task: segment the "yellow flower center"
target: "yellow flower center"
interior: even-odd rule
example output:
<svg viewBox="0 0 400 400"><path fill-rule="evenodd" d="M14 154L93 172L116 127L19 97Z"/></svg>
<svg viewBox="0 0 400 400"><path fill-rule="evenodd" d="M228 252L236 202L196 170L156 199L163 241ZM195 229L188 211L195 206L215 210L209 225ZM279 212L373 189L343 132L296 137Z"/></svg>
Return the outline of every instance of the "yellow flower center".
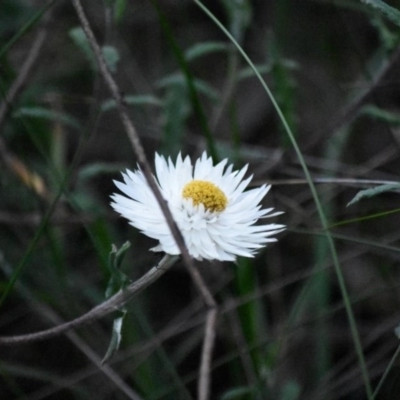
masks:
<svg viewBox="0 0 400 400"><path fill-rule="evenodd" d="M214 212L220 212L224 210L227 206L228 200L224 192L211 182L200 180L193 180L185 185L182 192L182 196L186 199L191 198L195 207L201 203L204 205L205 209Z"/></svg>

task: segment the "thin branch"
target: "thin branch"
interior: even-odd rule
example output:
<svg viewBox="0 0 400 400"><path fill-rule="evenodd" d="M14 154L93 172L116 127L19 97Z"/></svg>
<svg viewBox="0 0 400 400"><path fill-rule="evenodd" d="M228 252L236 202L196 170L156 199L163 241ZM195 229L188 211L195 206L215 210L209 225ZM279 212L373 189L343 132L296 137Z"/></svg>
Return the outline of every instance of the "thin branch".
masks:
<svg viewBox="0 0 400 400"><path fill-rule="evenodd" d="M198 400L208 400L209 398L212 354L215 341L216 329L217 313L217 309L210 309L207 313L205 328L205 335L203 345L200 368L200 375L198 385Z"/></svg>
<svg viewBox="0 0 400 400"><path fill-rule="evenodd" d="M82 371L77 372L70 377L65 377L54 385L48 385L29 395L29 400L48 398L46 397L58 392L63 388L74 386L80 380L88 377L95 371L103 374L122 392L131 400L142 400L138 393L125 382L119 374L109 365L102 364L102 360L88 344L73 331L68 331L65 336L95 365L90 368L86 368L83 373ZM28 304L40 314L54 324L62 324L63 322L60 316L47 305L37 300L32 294L21 282L17 282L16 286L19 294L23 297ZM0 256L0 267L7 277L12 277L13 268Z"/></svg>
<svg viewBox="0 0 400 400"><path fill-rule="evenodd" d="M27 80L38 57L47 35L47 28L42 28L37 34L30 48L30 50L19 71L18 75L5 95L3 101L0 105L0 133L5 123L7 114L15 100L25 85ZM16 158L7 148L2 138L0 136L0 156L8 166Z"/></svg>
<svg viewBox="0 0 400 400"><path fill-rule="evenodd" d="M399 181L372 179L345 178L335 178L315 177L311 180L316 184L335 184L345 186L349 186L358 188L363 187L368 187L380 185L392 185L399 184ZM261 180L252 182L249 186L259 186L266 183L270 184L274 186L281 185L279 186L296 185L304 185L308 184L307 179L295 178L293 179L267 180Z"/></svg>
<svg viewBox="0 0 400 400"><path fill-rule="evenodd" d="M140 166L152 191L156 198L165 217L174 239L181 253L184 262L192 278L200 292L206 304L209 308L207 319L201 365L199 385L199 396L200 400L206 400L208 397L210 382L210 369L212 349L214 344L216 319L217 315L216 302L205 284L199 272L194 266L191 258L185 245L184 239L172 216L167 204L160 192L144 153L144 151L134 126L128 115L125 103L117 85L108 69L99 46L91 29L82 7L80 0L71 0L76 10L83 29L97 59L99 69L107 85L116 104L118 111L126 132L135 152Z"/></svg>
<svg viewBox="0 0 400 400"><path fill-rule="evenodd" d="M82 7L80 0L71 0L86 36L91 46L96 58L100 72L112 96L116 103L116 107L126 132L131 143L140 167L143 172L147 182L157 200L165 218L172 235L181 253L184 263L208 307L215 307L216 304L194 265L186 247L183 237L172 216L168 206L161 194L157 183L154 178L150 167L145 155L144 150L139 137L133 124L128 115L126 106L121 93L105 62L101 49L96 40L87 18Z"/></svg>
<svg viewBox="0 0 400 400"><path fill-rule="evenodd" d="M11 225L39 225L43 216L38 213L12 213L4 211L0 211L0 224ZM50 222L55 225L78 225L89 224L95 220L94 216L77 215L70 213L65 213L65 215L51 215ZM110 213L104 216L107 220L111 220L117 218L115 215Z"/></svg>
<svg viewBox="0 0 400 400"><path fill-rule="evenodd" d="M43 44L46 38L47 34L47 28L42 28L37 34L30 48L30 50L16 78L5 96L4 100L0 106L0 131L2 131L6 116L9 109L14 101L17 97L20 92L23 88L30 73L38 57Z"/></svg>
<svg viewBox="0 0 400 400"><path fill-rule="evenodd" d="M389 71L398 60L400 56L400 47L399 45L390 57L383 65L368 88L360 94L349 104L345 108L328 127L325 127L323 131L318 132L315 139L307 145L308 147L316 145L318 141L322 138L330 137L339 131L344 127L352 123L358 115L359 109L368 101L369 101L376 90L382 83L383 79Z"/></svg>
<svg viewBox="0 0 400 400"><path fill-rule="evenodd" d="M168 269L172 267L179 258L179 256L173 256L166 254L162 259L157 266L155 266L142 277L123 290L121 290L109 299L95 307L85 314L73 320L44 331L24 335L12 336L6 336L0 337L0 345L5 345L22 344L52 338L70 330L92 322L116 310L143 290L165 273Z"/></svg>

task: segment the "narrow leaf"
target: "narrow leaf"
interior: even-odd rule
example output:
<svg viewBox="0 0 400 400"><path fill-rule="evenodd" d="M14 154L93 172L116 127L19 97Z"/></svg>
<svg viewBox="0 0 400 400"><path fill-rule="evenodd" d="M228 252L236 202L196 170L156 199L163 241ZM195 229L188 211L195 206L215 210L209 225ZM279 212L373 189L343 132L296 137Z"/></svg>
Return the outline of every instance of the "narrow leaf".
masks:
<svg viewBox="0 0 400 400"><path fill-rule="evenodd" d="M224 394L221 398L221 400L239 400L243 398L244 396L253 394L255 392L254 388L248 387L238 387L231 389Z"/></svg>
<svg viewBox="0 0 400 400"><path fill-rule="evenodd" d="M398 339L400 339L400 325L398 326L394 329L394 332Z"/></svg>
<svg viewBox="0 0 400 400"><path fill-rule="evenodd" d="M117 0L115 1L114 10L114 19L116 23L120 23L124 15L126 9L127 1L128 0Z"/></svg>
<svg viewBox="0 0 400 400"><path fill-rule="evenodd" d="M98 68L96 60L91 47L82 28L77 26L69 31L69 35L78 48L82 51L91 65L93 70L97 71ZM116 72L118 63L120 58L118 51L115 47L111 46L105 46L101 49L105 61L107 65L111 72Z"/></svg>
<svg viewBox="0 0 400 400"><path fill-rule="evenodd" d="M175 157L182 148L184 134L186 130L186 122L191 112L189 96L188 92L185 86L181 85L172 85L167 88L164 104L163 123L164 138L163 136L162 150L164 154L168 154Z"/></svg>
<svg viewBox="0 0 400 400"><path fill-rule="evenodd" d="M363 190L357 193L357 194L347 205L347 207L358 202L359 201L364 198L370 198L385 192L392 192L400 190L400 183L398 184L388 184L379 186L374 188Z"/></svg>
<svg viewBox="0 0 400 400"><path fill-rule="evenodd" d="M241 70L238 75L238 80L246 79L247 78L256 76L253 69L250 67L246 67ZM272 69L272 65L262 64L264 65L257 65L256 67L259 73L261 74L265 74L270 73Z"/></svg>
<svg viewBox="0 0 400 400"><path fill-rule="evenodd" d="M197 91L204 94L209 97L213 101L218 101L219 97L220 97L217 91L213 88L207 83L203 80L198 79L194 79L194 85ZM180 74L174 74L166 77L158 81L157 86L161 88L165 88L171 85L181 85L187 88L187 82L184 76Z"/></svg>
<svg viewBox="0 0 400 400"><path fill-rule="evenodd" d="M382 109L378 107L371 105L370 105L363 107L361 110L361 114L363 114L371 117L374 119L388 123L392 125L396 125L396 126L400 125L400 114L394 112L390 112Z"/></svg>
<svg viewBox="0 0 400 400"><path fill-rule="evenodd" d="M301 391L301 389L298 383L293 381L290 381L283 387L282 392L280 399L283 400L295 400L299 399Z"/></svg>
<svg viewBox="0 0 400 400"><path fill-rule="evenodd" d="M40 107L20 107L14 114L13 112L13 117L16 118L28 117L46 119L55 122L60 122L66 125L68 125L80 131L82 128L78 120L65 113L55 111Z"/></svg>
<svg viewBox="0 0 400 400"><path fill-rule="evenodd" d="M162 106L162 101L156 97L152 95L128 95L124 97L124 102L129 105L147 105ZM107 100L101 105L101 109L103 112L108 111L116 107L116 103L115 100Z"/></svg>
<svg viewBox="0 0 400 400"><path fill-rule="evenodd" d="M74 27L76 28L72 28L69 32L70 37L78 48L84 53L87 58L89 62L93 63L94 60L92 52L90 45L82 28L80 27Z"/></svg>
<svg viewBox="0 0 400 400"><path fill-rule="evenodd" d="M212 41L214 42L205 42L196 44L188 49L185 53L185 57L187 61L192 61L205 55L218 52L222 52L227 51L229 47L226 43L222 42L218 42Z"/></svg>
<svg viewBox="0 0 400 400"><path fill-rule="evenodd" d="M77 186L84 184L89 180L97 176L105 174L110 174L120 172L123 168L122 164L109 163L105 163L100 162L96 163L93 163L82 167L79 171L77 177Z"/></svg>
<svg viewBox="0 0 400 400"><path fill-rule="evenodd" d="M245 31L249 26L251 22L252 18L252 3L248 0L238 0L234 1L230 0L222 0L222 3L226 10L228 16L229 22L229 28L234 38L240 42L243 38Z"/></svg>
<svg viewBox="0 0 400 400"><path fill-rule="evenodd" d="M384 2L380 0L362 0L365 4L369 5L374 8L379 10L380 12L397 25L400 26L400 11L390 6Z"/></svg>
<svg viewBox="0 0 400 400"><path fill-rule="evenodd" d="M115 258L115 268L118 269L119 269L126 252L130 247L131 245L129 241L126 241L116 253Z"/></svg>
<svg viewBox="0 0 400 400"><path fill-rule="evenodd" d="M105 61L109 68L111 72L115 73L117 70L117 65L120 59L119 53L118 52L116 48L112 46L103 46L102 49L103 56L105 60Z"/></svg>
<svg viewBox="0 0 400 400"><path fill-rule="evenodd" d="M131 243L127 242L119 249L114 245L112 245L112 249L109 255L109 259L108 266L110 274L110 278L106 290L105 295L106 299L107 299L126 287L130 280L123 272L119 269L126 251L129 249Z"/></svg>
<svg viewBox="0 0 400 400"><path fill-rule="evenodd" d="M101 363L103 364L110 360L115 353L119 348L121 343L122 336L121 332L124 318L125 318L126 313L125 309L124 311L120 311L120 315L121 314L118 318L114 319L112 333L110 343L106 353Z"/></svg>

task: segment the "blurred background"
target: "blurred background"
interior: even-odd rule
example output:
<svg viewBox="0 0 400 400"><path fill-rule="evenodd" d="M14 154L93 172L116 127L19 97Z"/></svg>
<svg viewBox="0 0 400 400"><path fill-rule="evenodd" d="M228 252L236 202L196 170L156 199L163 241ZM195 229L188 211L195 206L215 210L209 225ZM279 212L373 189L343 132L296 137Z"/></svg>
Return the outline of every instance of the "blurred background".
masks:
<svg viewBox="0 0 400 400"><path fill-rule="evenodd" d="M286 212L272 221L288 225L288 229L253 259L239 259L237 263L195 262L220 307L212 369L212 399L334 400L367 399L359 361L327 241L303 169L269 97L244 59L226 36L192 0L84 0L83 5L108 65L122 91L151 166L155 151L175 159L179 152L195 159L205 150L217 161L227 157L238 169L248 163L254 186L270 182L273 186L262 205ZM103 301L109 276L108 259L112 244L120 246L129 239L131 245L121 269L134 281L159 261L159 257L147 250L155 245L112 211L109 202L121 170L137 168L134 153L70 1L1 0L0 13L0 335L16 335L43 330L79 316ZM373 390L386 375L376 399L399 399L399 362L389 365L399 344L394 330L399 323L399 189L395 187L400 167L400 41L399 20L357 0L204 0L204 4L218 18L245 50L269 86L298 143L317 188L335 243ZM0 399L195 399L206 309L183 264L178 265L129 303L121 348L103 369L98 367L111 338L112 316L47 341L0 348ZM385 184L390 186L351 205L347 205L358 192ZM400 1L389 1L390 6L400 8Z"/></svg>

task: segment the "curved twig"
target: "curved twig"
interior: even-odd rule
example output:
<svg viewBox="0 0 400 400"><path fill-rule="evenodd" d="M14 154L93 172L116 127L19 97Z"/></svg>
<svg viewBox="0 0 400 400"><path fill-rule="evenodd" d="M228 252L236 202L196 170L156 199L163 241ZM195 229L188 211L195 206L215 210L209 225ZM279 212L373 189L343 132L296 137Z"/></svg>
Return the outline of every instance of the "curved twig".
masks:
<svg viewBox="0 0 400 400"><path fill-rule="evenodd" d="M9 336L0 337L0 345L4 345L23 344L55 337L72 329L92 322L116 310L123 305L137 294L149 286L153 282L166 272L179 258L179 256L173 256L166 254L162 259L157 266L155 266L142 277L114 295L106 301L100 304L85 314L73 320L49 329L25 335Z"/></svg>

